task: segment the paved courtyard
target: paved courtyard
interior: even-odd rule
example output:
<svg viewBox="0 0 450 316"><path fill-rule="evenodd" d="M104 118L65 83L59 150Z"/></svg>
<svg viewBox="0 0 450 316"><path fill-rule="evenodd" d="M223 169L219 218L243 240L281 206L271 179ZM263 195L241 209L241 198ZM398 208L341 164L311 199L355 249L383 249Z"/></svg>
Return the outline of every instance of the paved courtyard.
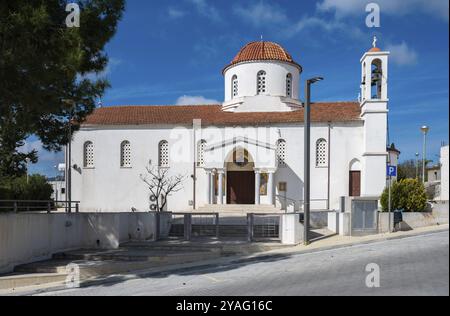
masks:
<svg viewBox="0 0 450 316"><path fill-rule="evenodd" d="M133 296L152 295L235 296L257 295L271 296L288 295L449 295L449 232L437 233L344 248L300 255L281 254L262 261L245 260L231 264L199 270L194 269L168 275L161 275L107 284L85 288L45 293L40 295L129 295ZM366 283L366 266L371 263L379 265L381 272L381 281L380 288L367 288Z"/></svg>

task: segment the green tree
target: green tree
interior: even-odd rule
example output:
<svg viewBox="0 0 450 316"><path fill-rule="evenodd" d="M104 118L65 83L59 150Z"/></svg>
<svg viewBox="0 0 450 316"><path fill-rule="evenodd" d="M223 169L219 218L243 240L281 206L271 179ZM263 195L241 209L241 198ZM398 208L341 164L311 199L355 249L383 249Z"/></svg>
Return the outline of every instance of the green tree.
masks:
<svg viewBox="0 0 450 316"><path fill-rule="evenodd" d="M423 184L419 180L415 179L404 179L393 183L391 190L391 202L392 210L402 210L406 212L420 212L425 211L427 204L427 196L425 188ZM389 192L387 187L382 195L381 199L381 203L383 211L388 211L388 206Z"/></svg>
<svg viewBox="0 0 450 316"><path fill-rule="evenodd" d="M406 179L415 179L417 175L417 165L415 160L408 160L403 162L398 165L398 178L399 180Z"/></svg>
<svg viewBox="0 0 450 316"><path fill-rule="evenodd" d="M36 152L21 153L16 150L29 135L37 135L47 150L60 150L62 145L68 142L68 121L73 120L72 129L76 130L79 125L95 108L97 98L102 95L109 83L103 79L98 79L91 74L98 74L105 70L109 59L104 50L105 45L114 35L124 10L124 0L87 0L69 1L80 5L80 28L68 28L65 22L69 13L65 11L68 1L58 0L1 0L0 5L0 177L22 175L26 158L37 161Z"/></svg>

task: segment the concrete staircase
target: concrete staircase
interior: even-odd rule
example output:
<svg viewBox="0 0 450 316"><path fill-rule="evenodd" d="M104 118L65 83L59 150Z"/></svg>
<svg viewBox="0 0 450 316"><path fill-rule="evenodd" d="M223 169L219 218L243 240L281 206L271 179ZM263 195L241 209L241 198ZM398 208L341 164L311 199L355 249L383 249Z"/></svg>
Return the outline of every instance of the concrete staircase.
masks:
<svg viewBox="0 0 450 316"><path fill-rule="evenodd" d="M153 271L157 272L170 270L185 264L193 264L235 255L246 255L283 247L278 243L268 244L250 243L240 240L232 240L225 242L212 239L199 240L195 242L187 242L177 239L170 239L165 241L155 242L132 242L124 244L117 250L84 250L72 251L55 254L51 260L16 266L14 273L0 277L0 294L12 294L19 290L40 288L48 286L55 287L63 287L68 273L66 269L68 264L77 264L80 269L80 279L81 283L101 278L105 278L115 275L124 275L139 271Z"/></svg>
<svg viewBox="0 0 450 316"><path fill-rule="evenodd" d="M220 213L232 214L245 215L248 213L281 213L285 212L281 210L281 208L270 205L219 205L213 204L215 205L206 205L199 208L194 212L205 213L210 212L215 213L219 212Z"/></svg>

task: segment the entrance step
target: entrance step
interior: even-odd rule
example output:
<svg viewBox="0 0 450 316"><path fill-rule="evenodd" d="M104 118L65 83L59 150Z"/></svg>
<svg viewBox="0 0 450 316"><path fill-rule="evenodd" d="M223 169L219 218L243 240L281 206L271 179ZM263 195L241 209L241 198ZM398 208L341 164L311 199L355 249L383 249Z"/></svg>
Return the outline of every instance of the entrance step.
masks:
<svg viewBox="0 0 450 316"><path fill-rule="evenodd" d="M215 205L206 205L201 207L194 212L213 212L218 213L216 212L222 213L220 212L229 213L239 213L243 214L248 213L281 213L285 212L281 210L281 208L270 205L219 205L213 204Z"/></svg>

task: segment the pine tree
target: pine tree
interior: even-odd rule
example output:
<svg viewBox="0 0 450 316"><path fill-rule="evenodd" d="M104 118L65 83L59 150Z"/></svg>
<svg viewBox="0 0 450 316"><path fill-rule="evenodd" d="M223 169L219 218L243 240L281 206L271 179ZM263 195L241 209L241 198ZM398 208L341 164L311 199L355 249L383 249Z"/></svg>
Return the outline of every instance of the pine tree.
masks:
<svg viewBox="0 0 450 316"><path fill-rule="evenodd" d="M104 48L114 35L124 10L124 0L87 0L69 1L80 6L80 27L69 28L66 24L66 19L69 13L65 11L68 1L58 0L1 0L0 5L0 177L9 176L20 176L23 172L23 165L26 158L36 161L36 152L21 153L16 150L29 136L36 135L42 142L45 149L58 151L68 140L68 121L72 120L71 128L75 131L85 117L95 109L96 101L109 85L107 81L102 79L94 79L93 73L101 73L106 68L108 61Z"/></svg>

